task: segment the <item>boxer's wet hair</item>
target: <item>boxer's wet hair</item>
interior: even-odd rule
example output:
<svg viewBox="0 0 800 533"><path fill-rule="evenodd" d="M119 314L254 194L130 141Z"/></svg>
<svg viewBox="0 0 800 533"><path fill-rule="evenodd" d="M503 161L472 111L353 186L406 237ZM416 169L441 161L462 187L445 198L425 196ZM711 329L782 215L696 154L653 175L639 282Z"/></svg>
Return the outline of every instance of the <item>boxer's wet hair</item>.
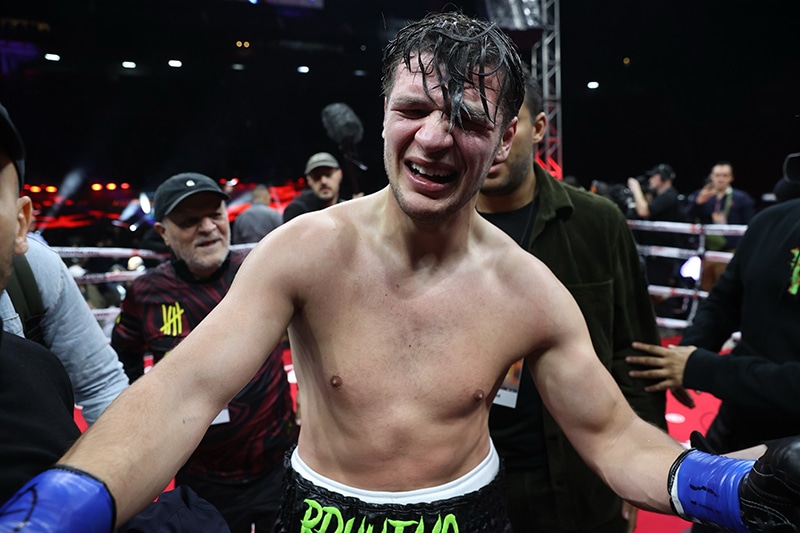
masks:
<svg viewBox="0 0 800 533"><path fill-rule="evenodd" d="M471 18L459 12L428 14L419 21L407 25L384 47L382 89L385 96L389 95L393 87L397 69L401 63L410 70L417 70L423 73L423 87L426 95L430 97L429 77L433 77L436 81L446 107L450 108L450 127L461 126L461 113L469 114L469 110L462 104L465 86L473 86L479 91L485 114L493 123L497 123L496 112L502 108L503 126L507 125L517 114L523 101L525 88L522 63L517 48L507 35L494 24L480 19ZM496 74L501 85L497 94L498 104L493 117L489 111L489 101L485 89L485 79Z"/></svg>

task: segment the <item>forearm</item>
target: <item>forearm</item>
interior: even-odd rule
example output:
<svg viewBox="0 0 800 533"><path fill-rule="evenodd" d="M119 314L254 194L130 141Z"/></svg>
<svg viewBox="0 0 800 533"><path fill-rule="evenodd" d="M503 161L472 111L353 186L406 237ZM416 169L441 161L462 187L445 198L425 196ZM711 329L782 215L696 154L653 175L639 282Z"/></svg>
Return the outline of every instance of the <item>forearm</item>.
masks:
<svg viewBox="0 0 800 533"><path fill-rule="evenodd" d="M104 481L117 503L117 521L122 524L156 497L166 486L200 441L212 419L219 410L201 394L193 394L173 376L178 369L174 369L165 361L153 368L152 373L139 380L120 395L118 399L58 462L84 470Z"/></svg>
<svg viewBox="0 0 800 533"><path fill-rule="evenodd" d="M637 417L610 447L605 452L595 469L612 490L625 500L639 508L661 513L672 513L666 489L669 471L673 463L683 450L682 446L665 432Z"/></svg>

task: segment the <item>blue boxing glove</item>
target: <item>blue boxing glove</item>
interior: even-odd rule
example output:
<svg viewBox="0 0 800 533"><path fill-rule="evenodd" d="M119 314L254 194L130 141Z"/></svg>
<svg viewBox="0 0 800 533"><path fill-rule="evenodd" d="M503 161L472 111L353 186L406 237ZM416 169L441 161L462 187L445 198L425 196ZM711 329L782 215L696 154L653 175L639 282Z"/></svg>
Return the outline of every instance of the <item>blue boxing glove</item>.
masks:
<svg viewBox="0 0 800 533"><path fill-rule="evenodd" d="M768 442L768 451L757 461L740 460L717 456L694 450L687 450L674 463L670 472L668 487L673 508L680 517L699 523L720 527L724 531L739 533L800 532L800 437Z"/></svg>
<svg viewBox="0 0 800 533"><path fill-rule="evenodd" d="M58 465L37 475L26 484L0 508L0 533L12 532L35 533L108 533L112 531L116 518L116 509L114 500L104 483L90 474L77 469L62 465Z"/></svg>

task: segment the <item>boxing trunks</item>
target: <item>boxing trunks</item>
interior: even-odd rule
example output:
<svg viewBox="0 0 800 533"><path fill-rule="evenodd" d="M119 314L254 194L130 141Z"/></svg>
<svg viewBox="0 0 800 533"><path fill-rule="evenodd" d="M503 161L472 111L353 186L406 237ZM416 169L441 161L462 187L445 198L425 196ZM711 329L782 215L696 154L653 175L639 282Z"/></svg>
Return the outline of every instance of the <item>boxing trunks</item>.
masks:
<svg viewBox="0 0 800 533"><path fill-rule="evenodd" d="M284 498L276 533L379 533L383 531L411 533L457 533L490 531L500 533L511 533L511 528L507 518L503 480L499 458L493 446L489 454L475 469L459 478L440 486L411 491L397 492L368 491L349 487L318 474L305 465L295 449L287 459L287 471L284 482Z"/></svg>

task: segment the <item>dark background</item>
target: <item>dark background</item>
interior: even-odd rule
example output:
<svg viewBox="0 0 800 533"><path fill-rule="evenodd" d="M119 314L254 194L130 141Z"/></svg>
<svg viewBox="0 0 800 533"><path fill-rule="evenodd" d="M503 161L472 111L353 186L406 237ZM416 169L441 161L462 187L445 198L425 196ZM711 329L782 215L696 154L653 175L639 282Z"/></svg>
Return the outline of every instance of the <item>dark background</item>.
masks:
<svg viewBox="0 0 800 533"><path fill-rule="evenodd" d="M94 181L130 182L134 191L149 190L173 173L194 169L216 178L238 177L242 182L280 184L300 177L306 157L319 150L339 150L326 134L319 113L331 102L346 102L364 122L364 138L357 150L369 169L356 175L361 189L370 192L386 185L381 159L380 49L401 23L447 5L437 0L324 0L324 9L293 8L231 0L176 1L84 0L4 0L0 12L0 45L6 53L0 76L0 99L10 111L28 146L28 183L62 184L67 175L79 176L83 184ZM563 173L575 175L586 187L595 178L616 184L661 162L671 164L677 173L676 187L687 194L697 187L717 160L733 162L737 185L757 197L772 189L787 153L800 151L800 106L797 80L800 72L800 2L794 0L761 2L665 0L563 0L561 4ZM450 3L468 13L483 15L483 0ZM58 64L40 59L46 51L62 55ZM121 60L134 60L140 67L134 71L120 68ZM184 68L172 69L165 62L180 58ZM586 89L587 81L599 81L599 90ZM248 40L249 48L236 48L235 40ZM312 69L304 76L295 70L301 64ZM244 65L244 70L232 70L233 63Z"/></svg>

